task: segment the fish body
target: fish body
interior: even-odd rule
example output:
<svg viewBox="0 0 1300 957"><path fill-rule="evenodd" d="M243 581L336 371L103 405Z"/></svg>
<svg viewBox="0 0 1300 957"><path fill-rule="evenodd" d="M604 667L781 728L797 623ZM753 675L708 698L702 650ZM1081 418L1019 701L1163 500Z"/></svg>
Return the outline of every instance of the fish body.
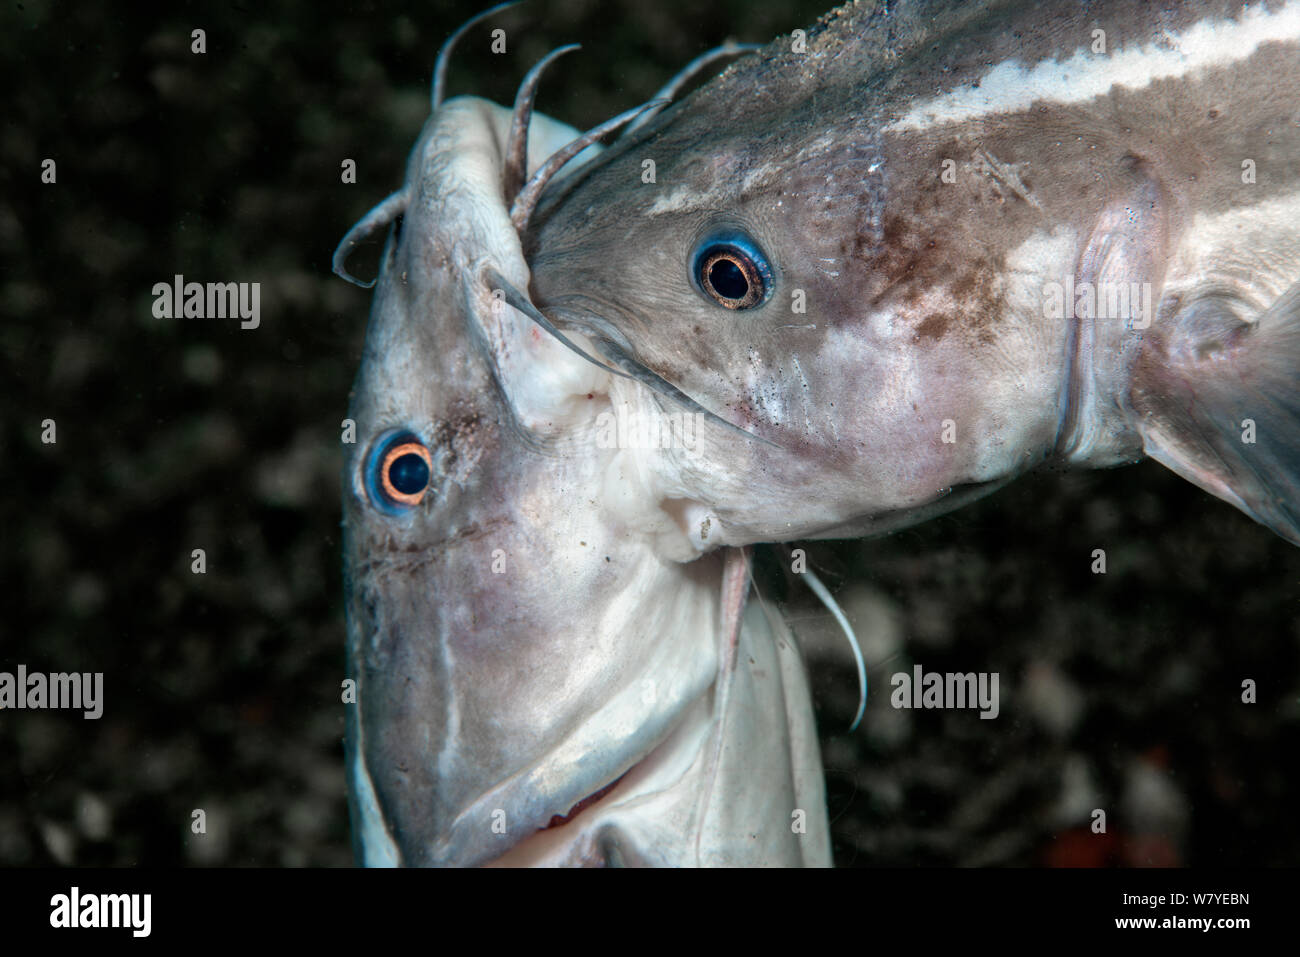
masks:
<svg viewBox="0 0 1300 957"><path fill-rule="evenodd" d="M851 4L830 13L806 35L783 38L665 112L552 190L526 237L534 300L560 327L584 332L598 349L667 383L733 427L706 429L702 454L647 461L642 523L675 522L677 537L660 536L678 558L727 544L882 533L949 509L1047 461L1102 468L1150 456L1300 545L1300 5L1294 2L1150 4L1127 0L1026 4L993 2ZM666 406L662 393L614 380L611 395L649 414Z"/></svg>
<svg viewBox="0 0 1300 957"><path fill-rule="evenodd" d="M350 674L359 686L348 729L350 791L360 857L368 864L828 864L825 802L805 677L795 644L780 620L745 602L736 548L751 542L878 533L923 520L1049 461L1105 467L1149 455L1297 542L1300 154L1296 3L1110 3L851 5L738 65L553 186L521 242L503 187L510 113L469 98L439 104L414 151L404 188L362 222L369 228L401 218L388 241L351 411L358 433L344 470ZM662 422L669 414L705 415L697 441L642 445L599 441L601 416ZM535 117L529 170L575 133Z"/></svg>
<svg viewBox="0 0 1300 957"><path fill-rule="evenodd" d="M363 233L397 220L387 242L349 416L358 430L343 471L349 675L358 687L346 724L349 790L357 857L366 865L828 865L829 837L818 747L801 659L787 628L758 609L724 601L724 562L717 554L686 565L663 558L651 535L628 527L606 503L635 495L636 482L620 466L621 451L596 444L592 424L609 403L601 386L608 375L578 358L502 301L495 280L526 290L530 280L502 187L513 113L482 100L463 96L437 105L410 158L405 186L358 225ZM528 139L529 171L578 132L534 114ZM717 691L725 641L738 628L739 666L724 698Z"/></svg>

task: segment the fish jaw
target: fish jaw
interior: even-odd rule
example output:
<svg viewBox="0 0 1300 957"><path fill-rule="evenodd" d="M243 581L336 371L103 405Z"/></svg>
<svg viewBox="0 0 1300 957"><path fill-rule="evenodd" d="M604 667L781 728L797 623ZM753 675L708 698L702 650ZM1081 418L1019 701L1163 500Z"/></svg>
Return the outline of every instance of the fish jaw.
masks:
<svg viewBox="0 0 1300 957"><path fill-rule="evenodd" d="M356 621L350 633L359 662L361 759L403 863L417 865L475 865L494 858L623 775L667 737L685 706L707 693L717 666L713 646L707 639L716 615L717 594L708 580L682 580L683 566L663 566L654 556L635 564L622 552L616 574L589 575L604 547L619 544L600 538L600 528L572 528L573 546L557 550L550 539L520 542L504 525L471 545L446 547L431 577L440 589L438 602L421 601L424 583L413 581L407 595L393 566L375 570L385 592L383 610L401 619L404 607L421 609L417 621ZM482 582L494 548L507 550L507 571L495 581ZM366 584L353 585L362 609L368 604ZM664 603L663 588L671 588L676 601ZM701 577L706 569L690 567L690 575ZM582 616L581 609L599 609L596 616ZM646 685L645 675L662 676Z"/></svg>
<svg viewBox="0 0 1300 957"><path fill-rule="evenodd" d="M661 745L625 775L609 793L564 823L533 835L491 862L491 866L826 867L831 865L830 835L821 762L803 657L786 623L755 604L746 608L741 631L737 673L723 721L728 739L715 768L709 760L720 720L708 698L696 699Z"/></svg>

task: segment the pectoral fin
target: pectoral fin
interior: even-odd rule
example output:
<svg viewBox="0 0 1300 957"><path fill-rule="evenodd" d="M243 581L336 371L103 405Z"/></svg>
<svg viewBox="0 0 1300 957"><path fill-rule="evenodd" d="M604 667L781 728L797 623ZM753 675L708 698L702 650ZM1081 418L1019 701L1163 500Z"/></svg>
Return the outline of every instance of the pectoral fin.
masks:
<svg viewBox="0 0 1300 957"><path fill-rule="evenodd" d="M1135 370L1131 400L1147 454L1195 484L1234 505L1291 542L1300 546L1300 285L1298 281L1254 322L1245 321L1246 305L1228 297L1206 297L1192 303L1148 332Z"/></svg>

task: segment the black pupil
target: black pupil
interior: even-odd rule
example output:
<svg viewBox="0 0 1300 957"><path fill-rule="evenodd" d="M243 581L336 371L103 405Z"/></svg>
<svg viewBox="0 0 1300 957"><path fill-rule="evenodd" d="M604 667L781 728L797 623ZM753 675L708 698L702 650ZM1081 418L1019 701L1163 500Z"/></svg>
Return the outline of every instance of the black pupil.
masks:
<svg viewBox="0 0 1300 957"><path fill-rule="evenodd" d="M389 467L389 480L393 488L405 495L415 495L426 488L429 478L429 467L421 456L414 453L407 453L397 458Z"/></svg>
<svg viewBox="0 0 1300 957"><path fill-rule="evenodd" d="M724 298L733 299L743 299L749 291L749 282L743 270L732 259L719 259L712 264L709 269L709 282L713 289Z"/></svg>

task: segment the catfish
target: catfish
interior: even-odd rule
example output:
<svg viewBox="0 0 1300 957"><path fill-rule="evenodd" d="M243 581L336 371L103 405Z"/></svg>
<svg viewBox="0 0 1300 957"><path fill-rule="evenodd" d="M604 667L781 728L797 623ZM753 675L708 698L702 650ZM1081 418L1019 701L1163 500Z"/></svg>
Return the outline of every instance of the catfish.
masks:
<svg viewBox="0 0 1300 957"><path fill-rule="evenodd" d="M555 327L580 340L593 361L619 371L603 380L614 403L647 417L684 409L706 413L699 450L661 450L637 462L643 495L628 507L627 521L656 531L665 552L683 561L720 546L885 533L952 509L1044 464L1108 468L1149 457L1300 545L1300 3L1208 1L1161 5L1129 0L1025 3L852 3L743 60L550 188L525 228L532 300Z"/></svg>

